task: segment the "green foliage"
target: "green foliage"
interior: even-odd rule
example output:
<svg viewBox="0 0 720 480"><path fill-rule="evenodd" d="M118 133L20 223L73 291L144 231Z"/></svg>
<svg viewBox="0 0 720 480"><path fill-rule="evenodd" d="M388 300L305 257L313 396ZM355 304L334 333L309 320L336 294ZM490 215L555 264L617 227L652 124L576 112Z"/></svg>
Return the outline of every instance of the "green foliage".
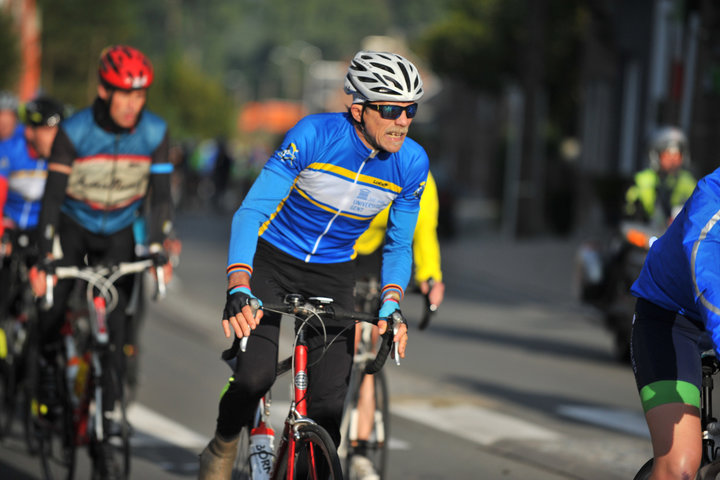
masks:
<svg viewBox="0 0 720 480"><path fill-rule="evenodd" d="M235 110L232 102L221 83L207 76L191 61L175 56L170 56L163 63L156 66L156 80L149 92L149 108L160 115L168 121L172 138L198 137L202 138L215 137L219 135L226 136L232 131Z"/></svg>
<svg viewBox="0 0 720 480"><path fill-rule="evenodd" d="M104 0L100 2L92 0L39 0L38 4L41 12L43 30L42 35L42 85L44 89L62 100L79 108L89 103L96 95L97 63L101 50L110 44L127 42L134 34L134 11L129 2L118 0Z"/></svg>
<svg viewBox="0 0 720 480"><path fill-rule="evenodd" d="M7 13L5 9L0 8L0 58L2 58L3 66L0 70L0 89L14 89L20 69L20 58L18 41L16 35L13 34L14 29L11 16Z"/></svg>
<svg viewBox="0 0 720 480"><path fill-rule="evenodd" d="M477 90L490 90L495 91L502 87L507 78L517 76L519 67L518 54L523 32L521 28L525 7L524 2L517 0L460 0L453 3L446 15L429 28L417 44L418 49L428 58L434 70L448 76L460 79Z"/></svg>
<svg viewBox="0 0 720 480"><path fill-rule="evenodd" d="M456 0L449 8L445 16L428 29L417 44L417 49L426 56L435 72L461 81L475 90L498 93L510 82L522 85L525 65L531 55L541 55L543 75L539 80L548 95L551 108L550 115L555 123L549 126L551 132L556 131L561 123L566 128L576 120L578 78L583 35L588 15L584 0L546 0L544 16L544 48L530 44L528 38L531 10L527 1L517 0Z"/></svg>

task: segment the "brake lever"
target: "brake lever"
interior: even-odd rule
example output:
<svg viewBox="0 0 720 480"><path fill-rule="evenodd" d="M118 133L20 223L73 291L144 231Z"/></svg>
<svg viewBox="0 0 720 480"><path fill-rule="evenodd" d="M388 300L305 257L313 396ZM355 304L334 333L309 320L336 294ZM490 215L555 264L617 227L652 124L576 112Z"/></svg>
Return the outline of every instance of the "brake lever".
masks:
<svg viewBox="0 0 720 480"><path fill-rule="evenodd" d="M261 307L260 301L256 298L251 298L247 301L251 308L254 316ZM249 336L244 336L240 341L240 349L243 354L246 350Z"/></svg>

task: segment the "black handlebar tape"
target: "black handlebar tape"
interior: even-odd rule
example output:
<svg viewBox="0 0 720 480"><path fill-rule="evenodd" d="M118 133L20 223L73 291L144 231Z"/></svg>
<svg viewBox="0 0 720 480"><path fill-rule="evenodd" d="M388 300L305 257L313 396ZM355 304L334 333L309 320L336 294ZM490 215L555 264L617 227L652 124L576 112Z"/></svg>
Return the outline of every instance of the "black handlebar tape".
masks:
<svg viewBox="0 0 720 480"><path fill-rule="evenodd" d="M393 333L392 328L389 326L385 333L381 337L380 347L374 360L366 365L365 370L365 374L373 374L382 369L388 357L392 347Z"/></svg>

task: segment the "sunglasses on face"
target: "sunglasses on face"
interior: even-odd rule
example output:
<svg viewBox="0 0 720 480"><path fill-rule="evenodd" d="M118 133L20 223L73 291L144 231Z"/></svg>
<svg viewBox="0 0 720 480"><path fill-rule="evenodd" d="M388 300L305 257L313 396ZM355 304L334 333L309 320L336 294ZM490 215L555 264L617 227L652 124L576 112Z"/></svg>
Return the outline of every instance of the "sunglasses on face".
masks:
<svg viewBox="0 0 720 480"><path fill-rule="evenodd" d="M377 105L379 104L366 103L365 106L377 111L378 111L383 119L389 119L394 120L400 117L403 111L405 111L408 118L413 118L417 112L418 104L414 103L404 107L397 105L389 104Z"/></svg>

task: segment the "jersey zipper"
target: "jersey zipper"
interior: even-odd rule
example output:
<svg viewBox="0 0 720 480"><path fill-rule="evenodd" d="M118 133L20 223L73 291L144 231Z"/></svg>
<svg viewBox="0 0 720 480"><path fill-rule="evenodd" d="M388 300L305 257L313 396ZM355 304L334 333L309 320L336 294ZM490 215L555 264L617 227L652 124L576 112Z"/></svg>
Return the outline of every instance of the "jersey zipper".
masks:
<svg viewBox="0 0 720 480"><path fill-rule="evenodd" d="M344 210L340 207L334 216L329 220L324 230L318 237L315 242L312 250L305 258L305 263L309 263L312 257L318 249L320 243L323 238L329 231L334 221ZM365 158L361 164L357 172L353 181L353 185L356 185L359 177L364 168L365 164L370 160L376 156L379 151L377 150L372 150L368 157ZM347 200L347 196L344 198Z"/></svg>

